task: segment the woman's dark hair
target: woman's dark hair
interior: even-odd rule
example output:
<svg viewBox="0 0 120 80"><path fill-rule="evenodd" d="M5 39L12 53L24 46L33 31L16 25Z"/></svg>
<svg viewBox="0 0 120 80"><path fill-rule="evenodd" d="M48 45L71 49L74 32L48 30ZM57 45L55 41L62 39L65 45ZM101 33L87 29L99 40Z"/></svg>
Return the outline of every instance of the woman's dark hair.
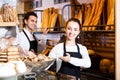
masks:
<svg viewBox="0 0 120 80"><path fill-rule="evenodd" d="M69 22L74 21L72 22L77 22L80 28L80 32L82 29L82 25L81 25L79 20L76 18L71 18L66 22L66 26L67 26Z"/></svg>
<svg viewBox="0 0 120 80"><path fill-rule="evenodd" d="M83 37L82 26L80 22L77 18L70 18L66 23L66 28L68 24L68 23L72 21L78 23L80 32L77 38L76 37L76 42L79 43L83 44Z"/></svg>
<svg viewBox="0 0 120 80"><path fill-rule="evenodd" d="M38 17L36 13L34 12L27 12L24 16L23 22L25 27L25 24L24 20L28 20L30 16L35 16L37 18Z"/></svg>

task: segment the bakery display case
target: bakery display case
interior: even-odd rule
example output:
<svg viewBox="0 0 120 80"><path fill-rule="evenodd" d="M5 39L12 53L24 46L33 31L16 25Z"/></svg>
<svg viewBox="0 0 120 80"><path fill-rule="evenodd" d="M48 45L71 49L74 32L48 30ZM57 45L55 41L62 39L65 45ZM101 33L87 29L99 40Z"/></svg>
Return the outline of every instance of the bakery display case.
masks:
<svg viewBox="0 0 120 80"><path fill-rule="evenodd" d="M57 39L59 40L64 34L64 27L65 21L64 17L67 16L67 20L68 19L75 16L77 19L78 17L83 26L83 32L84 36L82 38L82 44L83 44L89 49L87 50L92 50L95 52L90 52L90 56L92 61L92 65L91 68L87 69L83 69L81 72L81 80L114 80L115 78L115 64L114 60L115 56L115 32L114 13L114 9L111 10L111 13L110 12L110 10L108 14L106 12L106 8L108 7L104 6L108 2L101 0L101 4L100 8L96 7L94 2L94 10L92 10L92 4L88 4L72 5L65 5L62 9L62 14L60 15L56 10L56 9L52 12L54 13L49 21L48 16L46 16L46 15L48 11L53 9L52 7L45 10L35 10L36 14L37 13L42 15L39 15L39 21L42 25L41 27L39 26L37 27L35 32L34 32L38 39L42 32L41 33L42 28L46 27L51 30L50 31L48 34L48 40L55 39L53 38ZM57 80L57 76L58 77L60 76L56 74L48 71L41 71L40 73L34 74L33 75L33 79L44 79L48 80L52 79ZM6 27L14 27L18 24L15 22L4 22L0 24L1 29L3 26ZM22 22L24 14L19 14L18 16L20 23L19 27L21 31L23 23ZM50 50L51 48L52 50L53 45L46 45L46 50L45 54L48 54ZM108 69L104 69L102 68L105 67L104 63L110 66L106 68ZM23 76L26 77L26 75L21 76L19 78L18 76L19 80L23 80ZM68 14L64 13L65 10L66 10ZM56 18L56 14L60 16ZM65 76L62 80L66 80ZM42 13L45 13L45 17L43 18L44 14ZM93 13L92 14L91 14L91 16L89 12ZM91 12L91 11L97 11L95 12ZM29 78L27 74L27 78L25 79ZM95 8L98 9L98 10L95 10ZM111 14L110 16L107 15L109 14ZM68 10L65 9L67 7ZM99 12L99 14L95 13ZM46 23L46 21L47 21L49 22ZM51 14L53 13L51 12L50 12ZM52 24L53 27L51 27ZM94 14L94 16L92 15L93 14ZM50 23L51 20L51 25ZM100 11L98 11L99 9ZM42 19L46 19L44 20ZM43 22L41 21L45 21ZM48 26L49 24L50 26ZM102 4L103 3L105 4ZM88 17L89 16L91 17ZM90 19L92 20L89 20ZM53 37L54 35L54 38ZM55 38L56 37L58 38ZM103 60L104 59L106 60Z"/></svg>

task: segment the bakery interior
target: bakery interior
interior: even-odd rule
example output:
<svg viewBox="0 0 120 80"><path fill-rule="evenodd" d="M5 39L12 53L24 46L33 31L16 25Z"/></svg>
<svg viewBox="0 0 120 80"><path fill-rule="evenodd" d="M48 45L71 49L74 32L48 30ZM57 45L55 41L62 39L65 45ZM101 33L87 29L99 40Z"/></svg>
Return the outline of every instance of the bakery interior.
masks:
<svg viewBox="0 0 120 80"><path fill-rule="evenodd" d="M15 36L17 33L10 34L12 30L14 32L21 31L23 27L23 18L25 13L30 11L34 11L38 16L37 29L33 32L39 41L41 34L42 34L41 29L46 27L50 30L49 31L47 35L47 41L39 46L38 52L41 54L39 56L47 60L48 58L47 56L52 48L58 43L61 41L64 36L64 27L65 23L69 18L74 17L79 19L82 25L82 30L83 28L84 35L82 39L82 43L87 47L91 60L92 64L90 68L81 70L81 80L120 80L120 75L119 77L120 72L119 68L120 64L119 62L120 56L119 51L120 53L120 36L119 32L120 28L119 26L120 22L120 11L119 13L120 7L120 0L1 0L0 3L0 56L0 80L28 80L31 78L30 80L53 80L57 80L55 73L56 72L45 71L44 68L37 74L37 79L36 78L36 74L34 73L28 74L33 77L28 78L27 73L25 76L24 71L24 69L17 69L17 68L21 67L25 67L26 70L26 68L24 64L25 59L20 59L24 61L20 62L17 62L13 61L14 65L15 64L17 73L13 76L7 77L1 77L1 75L7 75L5 74L7 73L3 74L2 67L3 69L2 64L9 62L9 58L11 58L11 57L15 59L20 57L18 53L19 53L18 49L20 48L16 45L12 46L7 46L7 49L5 49L4 53L2 49L6 47L6 44L12 43L13 39L9 40L3 39L3 37ZM6 18L6 17L11 15L14 14L13 19L13 20ZM4 10L3 6L5 6L6 5L10 5L9 9ZM31 69L31 66L27 66L27 68L30 68L28 71L32 70ZM10 67L5 71L9 72ZM49 61L45 64L50 65ZM13 12L9 12L11 8ZM9 14L5 16L2 15L5 14ZM13 57L14 54L18 56ZM8 32L5 30L7 28ZM7 57L2 57L5 55ZM65 79L60 79L63 80L67 80ZM16 53L18 50L17 55ZM39 63L42 64L44 63Z"/></svg>

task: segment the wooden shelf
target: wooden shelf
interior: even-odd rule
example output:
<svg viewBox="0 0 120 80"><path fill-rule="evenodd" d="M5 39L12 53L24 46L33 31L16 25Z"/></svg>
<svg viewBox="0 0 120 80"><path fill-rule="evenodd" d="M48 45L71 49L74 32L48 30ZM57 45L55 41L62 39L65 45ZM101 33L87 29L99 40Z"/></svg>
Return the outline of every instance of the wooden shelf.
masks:
<svg viewBox="0 0 120 80"><path fill-rule="evenodd" d="M14 27L18 24L15 22L2 22L4 23L0 23L0 27L6 27L13 26Z"/></svg>
<svg viewBox="0 0 120 80"><path fill-rule="evenodd" d="M89 31L83 31L86 33L115 33L115 30L91 30Z"/></svg>

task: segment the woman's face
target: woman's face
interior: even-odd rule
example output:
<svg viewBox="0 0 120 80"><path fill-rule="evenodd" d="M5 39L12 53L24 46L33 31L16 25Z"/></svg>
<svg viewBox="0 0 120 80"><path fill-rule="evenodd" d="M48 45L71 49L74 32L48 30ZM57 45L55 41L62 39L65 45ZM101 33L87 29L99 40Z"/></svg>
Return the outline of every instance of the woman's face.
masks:
<svg viewBox="0 0 120 80"><path fill-rule="evenodd" d="M25 20L26 27L30 30L32 31L36 29L37 19L35 16L29 16L29 19L27 20Z"/></svg>
<svg viewBox="0 0 120 80"><path fill-rule="evenodd" d="M70 21L67 25L65 30L66 34L68 40L75 40L75 39L78 35L80 32L80 28L78 23L73 21Z"/></svg>

